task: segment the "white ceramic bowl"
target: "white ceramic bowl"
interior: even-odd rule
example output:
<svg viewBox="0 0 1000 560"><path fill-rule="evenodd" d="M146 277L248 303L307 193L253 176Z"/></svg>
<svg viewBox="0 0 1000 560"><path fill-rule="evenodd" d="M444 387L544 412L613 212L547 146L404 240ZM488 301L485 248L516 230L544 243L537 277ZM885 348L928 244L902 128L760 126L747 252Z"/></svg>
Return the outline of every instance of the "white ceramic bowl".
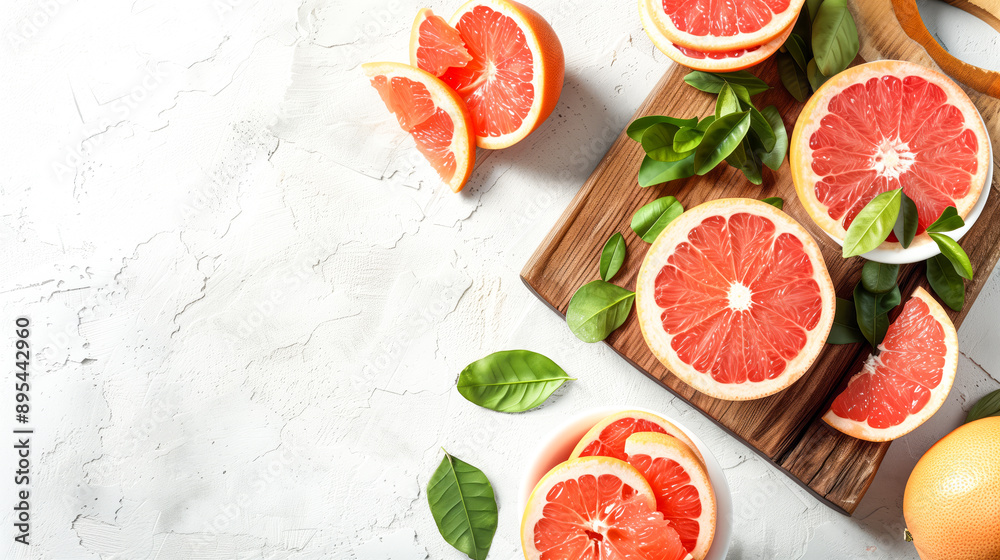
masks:
<svg viewBox="0 0 1000 560"><path fill-rule="evenodd" d="M638 410L658 415L666 419L683 431L694 443L704 458L716 500L717 511L716 532L705 560L724 560L728 552L732 534L733 520L733 507L731 494L722 468L715 457L699 438L683 425L656 411L640 408L609 407L585 411L573 417L555 429L541 440L540 444L529 462L522 479L519 497L519 512L524 510L531 493L538 481L552 468L567 459L578 442L594 425L607 416L626 410Z"/></svg>
<svg viewBox="0 0 1000 560"><path fill-rule="evenodd" d="M930 242L919 245L914 245L906 249L889 249L877 248L860 256L864 259L888 264L904 264L924 261L937 255L941 252L936 243ZM985 184L976 203L965 218L965 226L944 234L958 241L971 228L981 214L991 190L993 175L993 160L992 141L987 131L987 137L989 144L989 155L988 170ZM832 238L841 246L843 241Z"/></svg>

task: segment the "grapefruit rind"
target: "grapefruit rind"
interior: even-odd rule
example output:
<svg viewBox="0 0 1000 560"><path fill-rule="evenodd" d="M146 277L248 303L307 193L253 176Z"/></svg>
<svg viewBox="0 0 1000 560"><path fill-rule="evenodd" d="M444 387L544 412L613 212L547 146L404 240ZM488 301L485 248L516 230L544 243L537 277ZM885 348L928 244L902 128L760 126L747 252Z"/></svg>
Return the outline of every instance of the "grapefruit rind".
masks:
<svg viewBox="0 0 1000 560"><path fill-rule="evenodd" d="M910 298L918 298L926 304L931 314L943 328L946 351L941 380L932 391L932 397L919 412L910 415L900 424L889 428L879 429L871 427L867 422L858 422L835 414L832 409L828 410L822 418L828 425L845 434L865 441L878 442L892 441L909 433L921 425L938 411L947 398L956 376L959 350L957 332L949 316L942 306L923 287L918 287ZM854 375L848 383L848 387L869 370L864 368L859 373ZM884 348L880 344L879 351Z"/></svg>
<svg viewBox="0 0 1000 560"><path fill-rule="evenodd" d="M661 35L667 38L670 42L680 46L705 52L714 51L731 51L739 49L745 49L763 45L772 41L794 24L806 0L791 0L785 10L776 14L772 12L772 20L756 31L727 36L703 35L696 35L681 31L664 11L662 7L655 9L657 4L652 4L652 22Z"/></svg>
<svg viewBox="0 0 1000 560"><path fill-rule="evenodd" d="M395 77L403 77L423 84L427 89L435 107L442 109L450 116L454 127L450 150L454 154L456 165L453 177L449 180L442 179L454 193L461 191L472 174L475 160L475 138L471 124L471 118L463 100L441 80L428 72L408 65L394 62L371 62L363 64L361 67L367 77L384 76L388 79Z"/></svg>
<svg viewBox="0 0 1000 560"><path fill-rule="evenodd" d="M570 455L570 459L578 458L589 444L600 437L601 433L611 424L621 419L632 418L643 420L656 424L670 436L674 437L686 446L704 466L705 461L697 447L687 434L673 423L658 415L643 411L635 410L626 410L606 417L596 424L583 436Z"/></svg>
<svg viewBox="0 0 1000 560"><path fill-rule="evenodd" d="M794 27L794 21L777 37L762 45L748 48L757 50L738 49L746 52L736 57L728 56L724 58L695 58L686 54L659 30L653 19L651 4L656 0L638 0L641 23L647 35L656 47L671 60L691 69L708 72L734 72L754 66L762 62L778 51L791 34Z"/></svg>
<svg viewBox="0 0 1000 560"><path fill-rule="evenodd" d="M566 480L578 478L585 475L601 476L607 474L614 475L631 488L643 499L647 507L652 511L656 511L656 501L652 489L640 472L627 463L618 459L607 457L594 456L572 459L561 463L548 472L536 485L528 499L522 518L520 531L522 547L526 558L538 558L541 553L535 546L533 530L536 524L543 516L544 507L547 502L547 496L554 486Z"/></svg>
<svg viewBox="0 0 1000 560"><path fill-rule="evenodd" d="M509 147L524 139L541 125L553 111L558 101L563 86L565 74L565 60L561 43L551 26L540 14L530 8L512 0L471 0L458 9L448 22L451 26L458 29L461 17L478 6L485 6L513 19L524 33L533 61L532 83L534 94L531 107L519 128L509 133L497 136L475 136L476 146L487 149L500 149Z"/></svg>
<svg viewBox="0 0 1000 560"><path fill-rule="evenodd" d="M702 505L702 513L696 520L699 525L698 543L694 550L688 551L695 560L703 560L708 553L714 538L717 518L717 506L715 494L708 474L702 459L693 453L693 449L677 439L665 434L641 432L629 436L626 442L626 452L630 457L634 455L646 455L654 459L659 458L669 459L677 462L691 478L690 484L698 490Z"/></svg>
<svg viewBox="0 0 1000 560"><path fill-rule="evenodd" d="M636 307L641 331L649 349L674 375L698 391L715 398L726 400L751 400L765 397L783 390L802 377L810 368L822 349L832 327L836 306L835 290L819 246L809 233L797 222L785 213L771 205L754 199L718 199L697 206L685 212L666 227L649 249L640 269L636 285ZM739 213L749 213L769 218L775 225L775 238L784 233L790 233L799 239L814 268L813 277L819 287L823 308L818 322L807 334L807 340L796 356L786 363L784 371L776 378L763 381L734 384L720 383L681 360L671 348L672 336L663 329L661 317L662 310L655 302L655 279L679 244L686 241L689 231L710 216L721 216L726 218Z"/></svg>
<svg viewBox="0 0 1000 560"><path fill-rule="evenodd" d="M965 218L975 205L984 188L990 165L989 140L982 118L972 102L962 89L945 75L920 65L904 61L882 60L855 66L831 78L813 94L803 108L793 130L789 147L789 161L794 185L799 199L814 222L837 243L843 244L847 231L842 224L843 217L836 219L831 218L827 212L828 207L817 199L815 185L824 177L813 171L810 138L819 129L822 118L828 114L828 106L831 98L851 85L889 74L897 76L917 75L943 88L948 95L948 103L955 105L962 112L966 127L973 130L979 141L978 168L970 183L970 189L965 197L954 202L959 215ZM914 238L908 249L913 249L933 242L929 235L922 233ZM906 250L897 242L885 241L877 248L884 251L897 252Z"/></svg>

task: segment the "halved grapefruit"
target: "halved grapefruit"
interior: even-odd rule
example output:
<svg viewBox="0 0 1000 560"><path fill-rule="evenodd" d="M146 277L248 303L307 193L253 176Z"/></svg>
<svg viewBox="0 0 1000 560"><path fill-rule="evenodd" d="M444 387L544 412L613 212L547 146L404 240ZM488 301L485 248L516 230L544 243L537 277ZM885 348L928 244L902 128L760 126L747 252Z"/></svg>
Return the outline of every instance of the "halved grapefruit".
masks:
<svg viewBox="0 0 1000 560"><path fill-rule="evenodd" d="M522 518L521 531L522 547L526 560L678 560L691 558L674 528L656 509L656 499L650 486L639 472L626 462L606 457L586 457L567 461L555 467L537 484L530 497Z"/></svg>
<svg viewBox="0 0 1000 560"><path fill-rule="evenodd" d="M791 34L794 27L794 22L775 38L761 45L752 46L724 51L703 51L680 46L674 43L660 31L654 20L655 11L661 3L657 0L639 0L640 18L644 29L651 40L658 49L675 62L692 69L709 72L732 72L745 69L758 64L777 52Z"/></svg>
<svg viewBox="0 0 1000 560"><path fill-rule="evenodd" d="M689 447L677 439L664 434L646 433L635 433L626 440L625 449L629 463L639 471L650 485L656 498L658 511L675 527L683 545L695 560L702 560L707 555L715 534L716 518L716 500L708 474L702 462Z"/></svg>
<svg viewBox="0 0 1000 560"><path fill-rule="evenodd" d="M964 218L976 203L985 183L989 161L987 132L973 103L960 87L944 75L914 63L902 61L877 61L853 67L827 81L806 103L793 131L789 154L793 180L800 200L814 221L833 238L842 242L851 223L864 206L880 193L900 188L916 203L918 214L918 234L911 247L933 242L923 231L950 205ZM884 249L901 249L894 235L883 246Z"/></svg>
<svg viewBox="0 0 1000 560"><path fill-rule="evenodd" d="M638 410L628 410L607 416L595 425L584 435L571 453L570 458L593 456L606 456L626 461L625 445L628 438L633 434L643 432L666 434L675 438L686 446L704 463L704 460L696 446L680 428L658 415Z"/></svg>
<svg viewBox="0 0 1000 560"><path fill-rule="evenodd" d="M419 9L411 31L410 46L410 64L439 77L448 69L452 67L464 67L471 59L459 33L442 18L436 15L428 8Z"/></svg>
<svg viewBox="0 0 1000 560"><path fill-rule="evenodd" d="M563 85L565 65L562 47L552 27L534 10L511 0L472 0L459 9L449 22L459 33L471 59L464 67L452 67L440 77L464 99L471 114L477 145L482 148L499 149L513 145L535 130L549 116L556 105Z"/></svg>
<svg viewBox="0 0 1000 560"><path fill-rule="evenodd" d="M958 343L956 329L945 311L927 291L918 287L888 330L878 353L870 356L859 373L854 376L823 417L826 423L845 434L868 441L890 441L909 433L932 416L944 402L952 386L957 371Z"/></svg>
<svg viewBox="0 0 1000 560"><path fill-rule="evenodd" d="M719 399L742 400L759 398L781 391L801 377L810 367L822 349L832 326L836 302L833 286L822 255L814 239L791 217L769 204L752 199L721 199L698 205L670 223L651 246L640 269L636 289L636 305L641 331L651 351L670 371L697 390Z"/></svg>
<svg viewBox="0 0 1000 560"><path fill-rule="evenodd" d="M395 114L400 127L412 136L418 149L431 164L445 183L455 192L461 191L471 175L475 159L475 143L469 114L462 100L440 80L427 72L404 64L389 62L374 62L361 65L363 70L389 110Z"/></svg>
<svg viewBox="0 0 1000 560"><path fill-rule="evenodd" d="M764 45L779 36L794 23L803 5L805 0L750 0L728 1L698 0L653 0L653 23L668 40L679 46L703 52L714 51L731 51Z"/></svg>

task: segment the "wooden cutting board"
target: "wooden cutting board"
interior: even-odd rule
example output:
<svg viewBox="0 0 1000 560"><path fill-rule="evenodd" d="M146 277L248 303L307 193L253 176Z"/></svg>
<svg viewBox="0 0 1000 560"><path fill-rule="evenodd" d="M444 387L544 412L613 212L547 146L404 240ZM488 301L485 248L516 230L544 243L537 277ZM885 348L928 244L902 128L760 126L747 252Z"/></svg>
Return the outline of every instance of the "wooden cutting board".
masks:
<svg viewBox="0 0 1000 560"><path fill-rule="evenodd" d="M616 231L624 234L628 248L627 260L614 282L634 291L636 276L648 246L628 226L635 210L657 198L673 194L688 208L709 200L724 197L760 198L779 196L785 199L785 211L805 226L821 245L838 295L849 297L859 278L862 259L843 260L839 248L811 221L796 197L787 162L777 173L766 170L763 186L752 185L735 169L723 165L706 175L643 189L638 186L637 175L644 151L622 132L520 274L526 285L560 314L565 314L569 300L579 286L598 278L599 255L606 240ZM717 400L696 392L669 372L647 349L633 311L626 323L605 341L625 360L706 415L830 506L851 515L868 488L890 443L870 443L848 437L826 426L819 418L850 376L858 370L868 351L862 344L826 346L809 373L786 390L764 399L740 402ZM931 57L902 31L889 3L864 0L852 4L863 47L858 60L903 59L934 67ZM976 270L975 279L967 284L967 302L963 312L950 314L959 326L1000 256L1000 228L990 225L1000 218L1000 192L993 192L979 220L962 241ZM713 111L714 97L697 91L682 82L688 70L671 66L634 116L661 114L683 117L704 116ZM779 86L754 98L757 106L777 105L790 134L801 107L781 86L773 58L751 70L770 84ZM993 138L998 139L1000 102L970 90ZM923 263L902 267L899 282L905 298L918 285L926 285Z"/></svg>

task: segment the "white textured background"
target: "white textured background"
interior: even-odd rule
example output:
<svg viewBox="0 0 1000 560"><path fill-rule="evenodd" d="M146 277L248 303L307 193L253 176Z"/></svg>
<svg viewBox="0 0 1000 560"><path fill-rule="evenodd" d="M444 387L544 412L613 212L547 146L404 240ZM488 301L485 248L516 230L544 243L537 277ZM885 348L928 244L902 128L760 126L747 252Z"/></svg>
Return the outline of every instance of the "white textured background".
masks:
<svg viewBox="0 0 1000 560"><path fill-rule="evenodd" d="M608 404L654 408L680 420L706 440L725 467L736 502L736 533L730 558L915 558L911 546L901 541L901 492L913 463L933 442L956 426L975 398L1000 386L1000 344L994 322L1000 309L1000 275L994 274L961 331L961 371L948 403L932 421L892 446L878 477L853 519L832 512L683 403L638 374L602 345L584 345L520 284L517 273L667 65L642 32L632 0L605 2L534 0L530 3L552 22L566 49L567 81L556 114L533 136L504 152L480 152L476 172L462 195L446 194L361 74L360 62L405 59L410 26L418 6L409 2L192 0L87 3L74 0L13 0L0 18L0 104L2 298L4 339L9 345L15 315L33 319L33 546L0 543L1 556L21 558L329 558L391 560L462 557L442 542L428 511L423 489L444 448L485 470L495 486L502 518L490 558L516 559L519 553L517 497L519 470L540 433L579 409ZM577 378L540 410L510 417L475 407L458 396L453 384L462 366L495 350L521 347L544 352ZM926 1L943 43L982 65L1000 67L997 35ZM13 450L1 451L3 525L11 529ZM0 417L7 426L11 383L4 381ZM447 16L460 2L433 0L430 7Z"/></svg>

